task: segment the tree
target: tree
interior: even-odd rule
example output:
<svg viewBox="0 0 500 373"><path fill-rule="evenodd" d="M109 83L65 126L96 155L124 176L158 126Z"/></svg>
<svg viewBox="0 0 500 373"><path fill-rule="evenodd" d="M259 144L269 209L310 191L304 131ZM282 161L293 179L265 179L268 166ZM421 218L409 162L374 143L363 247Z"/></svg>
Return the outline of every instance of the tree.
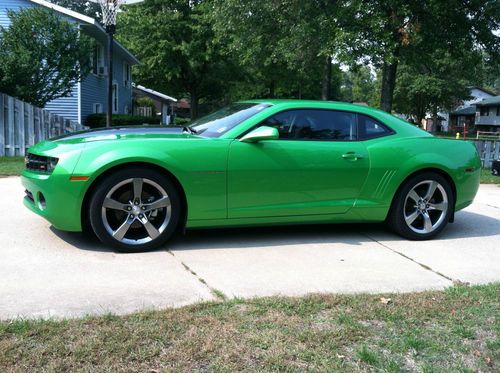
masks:
<svg viewBox="0 0 500 373"><path fill-rule="evenodd" d="M269 97L276 97L280 91L288 96L330 99L333 91L331 84L336 72L332 59L332 43L326 42L335 38L334 20L336 12L336 2L325 0L313 0L305 2L298 0L269 1L263 0L214 0L214 22L218 37L224 39L230 53L236 55L241 64L261 78L267 88Z"/></svg>
<svg viewBox="0 0 500 373"><path fill-rule="evenodd" d="M138 82L159 90L167 90L173 94L180 95L188 94L191 102L191 117L198 117L198 107L200 100L222 96L223 86L229 83L231 77L238 73L229 57L222 55L220 43L215 39L212 25L207 15L209 11L207 2L198 0L189 1L175 0L151 0L134 6L128 7L119 15L117 38L139 58L142 62L135 71Z"/></svg>
<svg viewBox="0 0 500 373"><path fill-rule="evenodd" d="M491 32L500 28L500 2L496 0L428 0L424 1L382 0L355 0L346 2L345 10L351 15L343 18L342 30L343 46L341 50L346 60L367 59L375 66L382 70L382 80L380 106L383 110L391 111L393 95L397 77L398 65L410 62L414 59L430 59L436 49L445 49L451 59L462 60L464 52L488 53L492 63L500 57L500 37Z"/></svg>
<svg viewBox="0 0 500 373"><path fill-rule="evenodd" d="M0 91L14 96L40 107L44 107L47 102L68 95L75 84L86 76L90 70L90 56L92 49L92 43L90 39L79 32L78 27L59 17L49 10L41 8L28 8L16 12L8 11L11 24L9 28L0 27Z"/></svg>
<svg viewBox="0 0 500 373"><path fill-rule="evenodd" d="M484 76L483 64L485 57L475 51L463 51L461 59L455 59L448 50L441 48L434 51L430 58L424 59L414 59L401 65L397 81L394 98L394 107L399 112L414 116L419 122L430 112L436 116L439 111L448 111L454 108L462 101L469 98L470 86L481 85L487 81Z"/></svg>
<svg viewBox="0 0 500 373"><path fill-rule="evenodd" d="M341 99L342 101L366 103L371 106L377 106L377 82L371 70L368 66L355 66L344 72L342 72Z"/></svg>
<svg viewBox="0 0 500 373"><path fill-rule="evenodd" d="M85 15L101 21L102 17L102 12L99 4L90 1L80 0L49 0L50 2L61 6L74 11Z"/></svg>

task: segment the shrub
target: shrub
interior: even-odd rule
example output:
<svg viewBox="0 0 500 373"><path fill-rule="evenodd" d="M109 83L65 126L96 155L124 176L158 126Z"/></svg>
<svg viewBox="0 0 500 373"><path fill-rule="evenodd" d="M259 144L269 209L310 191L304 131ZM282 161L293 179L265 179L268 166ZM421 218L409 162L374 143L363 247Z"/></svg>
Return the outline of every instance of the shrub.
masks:
<svg viewBox="0 0 500 373"><path fill-rule="evenodd" d="M180 117L176 116L174 120L174 125L178 126L182 126L187 125L191 122L191 119L189 118Z"/></svg>
<svg viewBox="0 0 500 373"><path fill-rule="evenodd" d="M161 124L159 118L155 116L153 117L148 117L129 115L113 115L112 120L112 126L130 126L148 124L157 125ZM86 120L85 125L91 128L106 127L106 114L90 114Z"/></svg>

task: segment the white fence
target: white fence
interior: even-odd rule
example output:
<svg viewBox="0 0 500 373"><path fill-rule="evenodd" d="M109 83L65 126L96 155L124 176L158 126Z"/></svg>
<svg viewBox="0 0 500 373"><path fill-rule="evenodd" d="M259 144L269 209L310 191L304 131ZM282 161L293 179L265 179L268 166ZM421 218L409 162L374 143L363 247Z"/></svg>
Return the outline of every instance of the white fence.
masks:
<svg viewBox="0 0 500 373"><path fill-rule="evenodd" d="M134 115L142 116L145 117L149 117L153 116L153 111L152 107L147 106L143 107L142 106L140 107L134 107Z"/></svg>
<svg viewBox="0 0 500 373"><path fill-rule="evenodd" d="M0 93L0 156L24 156L27 149L38 142L52 137L84 129L82 125L74 121L69 120L9 96L5 94Z"/></svg>
<svg viewBox="0 0 500 373"><path fill-rule="evenodd" d="M473 140L480 156L482 165L485 168L491 168L493 160L499 159L500 155L500 141L490 140Z"/></svg>

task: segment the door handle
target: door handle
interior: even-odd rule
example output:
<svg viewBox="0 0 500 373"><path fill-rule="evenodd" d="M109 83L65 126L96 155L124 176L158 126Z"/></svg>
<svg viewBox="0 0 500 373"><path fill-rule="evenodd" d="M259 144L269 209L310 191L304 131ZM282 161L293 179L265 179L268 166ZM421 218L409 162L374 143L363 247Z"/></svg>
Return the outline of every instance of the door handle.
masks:
<svg viewBox="0 0 500 373"><path fill-rule="evenodd" d="M350 160L355 161L364 157L362 156L364 155L353 152L348 152L344 154L342 154L342 158L346 160Z"/></svg>

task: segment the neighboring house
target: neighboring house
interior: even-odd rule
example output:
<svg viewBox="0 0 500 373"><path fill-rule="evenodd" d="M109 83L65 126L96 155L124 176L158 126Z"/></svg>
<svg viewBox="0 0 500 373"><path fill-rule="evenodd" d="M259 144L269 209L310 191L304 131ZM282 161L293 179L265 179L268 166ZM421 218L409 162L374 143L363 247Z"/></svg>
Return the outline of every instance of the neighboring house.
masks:
<svg viewBox="0 0 500 373"><path fill-rule="evenodd" d="M175 104L177 101L177 99L164 94L142 86L133 84L133 91L134 101L142 97L148 97L152 99L154 103L156 109L156 113L150 113L155 114L159 113L161 118L161 123L166 125L171 124L174 114ZM134 110L134 114L145 115L139 111L137 106Z"/></svg>
<svg viewBox="0 0 500 373"><path fill-rule="evenodd" d="M470 87L470 99L463 101L462 103L449 113L442 112L438 115L444 118L441 122L442 131L462 132L465 124L466 124L469 129L474 127L475 121L475 104L480 101L487 98L493 97L495 94L485 89L477 87Z"/></svg>
<svg viewBox="0 0 500 373"><path fill-rule="evenodd" d="M44 108L67 119L73 120L84 124L87 116L93 113L102 113L107 111L107 67L108 63L106 50L107 36L104 29L97 21L92 18L43 0L0 0L0 25L8 28L10 21L7 15L8 10L16 11L24 8L41 7L51 9L62 17L79 25L81 32L93 38L96 42L96 47L92 56L92 71L83 81L76 84L69 96L56 99L48 103ZM113 80L114 84L113 95L113 112L119 114L127 114L132 112L132 85L131 66L140 62L127 49L115 41L114 45Z"/></svg>
<svg viewBox="0 0 500 373"><path fill-rule="evenodd" d="M476 125L476 130L480 131L495 132L500 132L500 95L485 99L480 102L476 103L475 121Z"/></svg>

